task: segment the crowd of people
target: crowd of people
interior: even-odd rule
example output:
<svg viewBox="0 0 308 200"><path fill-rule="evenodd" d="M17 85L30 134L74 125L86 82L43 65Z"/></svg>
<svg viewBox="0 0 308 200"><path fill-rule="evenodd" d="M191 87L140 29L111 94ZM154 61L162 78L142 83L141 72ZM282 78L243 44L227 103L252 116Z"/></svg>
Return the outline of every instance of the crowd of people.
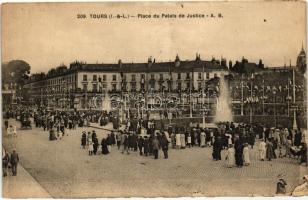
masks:
<svg viewBox="0 0 308 200"><path fill-rule="evenodd" d="M225 148L224 142L227 137L228 145L227 151L226 162L228 167L232 167L234 166L241 167L245 165L247 166L251 164L250 157L250 152L254 147L256 136L260 140L258 148L259 154L259 158L262 162L266 160L270 161L277 158L290 157L299 158L299 164L307 163L307 145L306 141L307 137L306 132L304 134L299 131L301 130L294 130L279 128L281 129L269 128L263 128L259 126L244 125L232 126L228 126L228 122L222 130L223 135L220 134L214 137L213 148L213 160L221 160L221 150Z"/></svg>
<svg viewBox="0 0 308 200"><path fill-rule="evenodd" d="M165 159L169 158L168 157L168 145L170 141L168 140L167 135L163 132L157 132L148 136L147 135L143 136L139 135L134 132L130 131L131 132L125 131L117 131L117 133L111 130L111 133L107 135L107 137L102 138L101 143L101 154L106 155L110 153L112 146L117 146L117 149L123 154L130 154L130 152L135 152L139 151L140 156L154 156L155 159L158 159L159 154L159 150L162 149ZM93 129L92 133L83 131L81 138L81 147L88 150L90 156L98 154L99 143L96 132Z"/></svg>
<svg viewBox="0 0 308 200"><path fill-rule="evenodd" d="M255 148L256 138L259 142L257 148L260 161L270 161L281 157L297 158L300 164L307 163L307 146L306 142L307 138L306 132L302 133L300 129L296 130L285 128L277 128L265 127L259 124L248 124L228 122L220 122L216 127L202 128L197 124L173 124L169 126L161 125L157 126L158 121L140 119L133 117L126 121L125 128L120 130L120 124L117 116L111 113L101 112L94 112L90 113L82 112L51 112L44 109L38 109L34 111L22 111L20 115L33 117L35 127L41 128L45 131L49 131L49 139L52 140L60 139L67 134L66 129L76 130L78 133L77 127L88 127L90 122L95 122L103 126L113 122L113 130L104 137L99 138L95 130L91 132L83 131L81 137L81 147L88 150L88 156L99 155L107 155L112 151L112 147L116 146L119 152L123 154L129 154L133 152L138 152L140 156L151 157L158 159L161 152L164 158L168 160L168 154L169 148L177 150L196 147L203 148L212 148L212 158L214 161L225 160L225 165L230 168L236 166L240 168L251 164L250 153L253 148ZM8 135L17 135L15 127L6 123ZM221 155L224 149L225 151L223 159ZM156 129L160 126L160 130Z"/></svg>
<svg viewBox="0 0 308 200"><path fill-rule="evenodd" d="M138 127L138 121L136 126L132 127L132 123L128 122L123 130L114 130L105 138L101 139L101 143L102 154L107 154L111 152L111 146L116 146L123 153L128 154L139 151L140 156L153 156L157 159L161 149L166 160L168 157L168 152L169 148L176 149L182 149L196 147L204 148L209 147L213 148L212 157L214 161L222 160L221 151L226 149L226 167L236 167L249 166L251 162L250 153L255 145L256 139L259 140L257 148L260 161L271 160L284 157L299 159L299 164L307 162L307 147L306 143L307 135L299 130L293 130L285 128L267 128L260 125L244 124L236 124L232 122L226 122L219 124L217 128L201 128L197 123L197 126L184 126L178 125L174 126L170 126L165 129L155 130L155 125L153 121L149 121L149 125L146 129ZM89 155L96 155L99 145L95 131L91 132L83 133L81 140L81 147L89 149Z"/></svg>

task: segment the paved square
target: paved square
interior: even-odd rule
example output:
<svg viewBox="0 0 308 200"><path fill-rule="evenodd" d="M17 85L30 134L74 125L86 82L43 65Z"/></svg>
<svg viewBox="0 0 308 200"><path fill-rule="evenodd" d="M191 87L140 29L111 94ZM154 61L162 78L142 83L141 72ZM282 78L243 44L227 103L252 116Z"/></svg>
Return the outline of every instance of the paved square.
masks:
<svg viewBox="0 0 308 200"><path fill-rule="evenodd" d="M301 182L301 174L307 174L307 167L300 167L295 160L286 158L263 162L258 160L257 148L253 149L250 154L252 162L250 166L241 168L227 168L224 161L213 161L211 156L212 148L202 148L196 147L177 150L169 149L169 159L163 159L162 151L158 160L154 160L152 156L148 157L140 156L138 152L133 152L129 155L121 154L116 147L112 147L110 154L104 155L88 156L88 152L80 147L81 134L83 130L90 131L94 128L79 128L75 130L68 130L68 135L61 140L48 141L49 133L38 128L34 128L30 130L19 130L18 138L8 138L4 133L3 140L4 146L9 150L16 149L20 156L21 164L46 191L50 196L59 198L94 197L145 196L166 196L170 197L179 196L255 196L263 195L270 196L275 195L277 175L282 173L286 174L287 188L288 192ZM96 129L99 141L108 131ZM226 151L222 151L222 158L225 158ZM10 123L20 123L11 120Z"/></svg>

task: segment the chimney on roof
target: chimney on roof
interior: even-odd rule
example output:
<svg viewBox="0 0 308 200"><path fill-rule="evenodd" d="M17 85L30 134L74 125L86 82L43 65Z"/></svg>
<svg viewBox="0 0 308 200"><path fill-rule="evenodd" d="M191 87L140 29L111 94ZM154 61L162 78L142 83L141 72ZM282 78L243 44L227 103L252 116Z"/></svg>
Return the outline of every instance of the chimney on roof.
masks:
<svg viewBox="0 0 308 200"><path fill-rule="evenodd" d="M232 62L233 61L229 60L229 69L231 69L233 67Z"/></svg>
<svg viewBox="0 0 308 200"><path fill-rule="evenodd" d="M224 67L227 67L226 60L227 59L221 58L221 60L220 65Z"/></svg>
<svg viewBox="0 0 308 200"><path fill-rule="evenodd" d="M196 57L195 61L201 61L200 54L196 53Z"/></svg>
<svg viewBox="0 0 308 200"><path fill-rule="evenodd" d="M242 63L248 63L248 59L244 58L244 55L242 58Z"/></svg>
<svg viewBox="0 0 308 200"><path fill-rule="evenodd" d="M291 67L291 58L290 60L290 69Z"/></svg>
<svg viewBox="0 0 308 200"><path fill-rule="evenodd" d="M118 61L118 64L121 69L122 67L122 62L120 58Z"/></svg>
<svg viewBox="0 0 308 200"><path fill-rule="evenodd" d="M180 60L178 55L177 53L175 60L175 67L179 67L180 65Z"/></svg>
<svg viewBox="0 0 308 200"><path fill-rule="evenodd" d="M152 61L152 57L151 55L148 59L148 67L151 67L153 63Z"/></svg>
<svg viewBox="0 0 308 200"><path fill-rule="evenodd" d="M258 67L263 69L264 67L264 65L261 58L259 61Z"/></svg>

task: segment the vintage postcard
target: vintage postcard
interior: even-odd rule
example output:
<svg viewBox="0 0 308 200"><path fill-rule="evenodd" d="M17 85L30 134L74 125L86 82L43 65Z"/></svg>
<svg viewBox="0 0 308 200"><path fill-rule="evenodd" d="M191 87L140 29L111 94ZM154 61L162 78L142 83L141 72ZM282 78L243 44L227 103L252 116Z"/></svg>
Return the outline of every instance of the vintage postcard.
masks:
<svg viewBox="0 0 308 200"><path fill-rule="evenodd" d="M307 140L307 72L306 3L302 1L240 1L208 2L113 2L91 3L10 3L1 5L2 23L2 61L1 65L2 101L2 196L8 198L27 198L31 197L52 198L146 197L191 197L308 195Z"/></svg>

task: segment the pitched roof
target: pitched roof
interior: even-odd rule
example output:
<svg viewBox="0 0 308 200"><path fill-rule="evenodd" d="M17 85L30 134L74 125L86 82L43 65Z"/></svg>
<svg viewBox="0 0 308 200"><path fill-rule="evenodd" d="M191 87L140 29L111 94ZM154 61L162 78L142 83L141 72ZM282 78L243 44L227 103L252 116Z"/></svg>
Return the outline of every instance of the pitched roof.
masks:
<svg viewBox="0 0 308 200"><path fill-rule="evenodd" d="M100 71L113 72L117 72L119 69L119 65L117 64L83 64L80 70L83 71Z"/></svg>

